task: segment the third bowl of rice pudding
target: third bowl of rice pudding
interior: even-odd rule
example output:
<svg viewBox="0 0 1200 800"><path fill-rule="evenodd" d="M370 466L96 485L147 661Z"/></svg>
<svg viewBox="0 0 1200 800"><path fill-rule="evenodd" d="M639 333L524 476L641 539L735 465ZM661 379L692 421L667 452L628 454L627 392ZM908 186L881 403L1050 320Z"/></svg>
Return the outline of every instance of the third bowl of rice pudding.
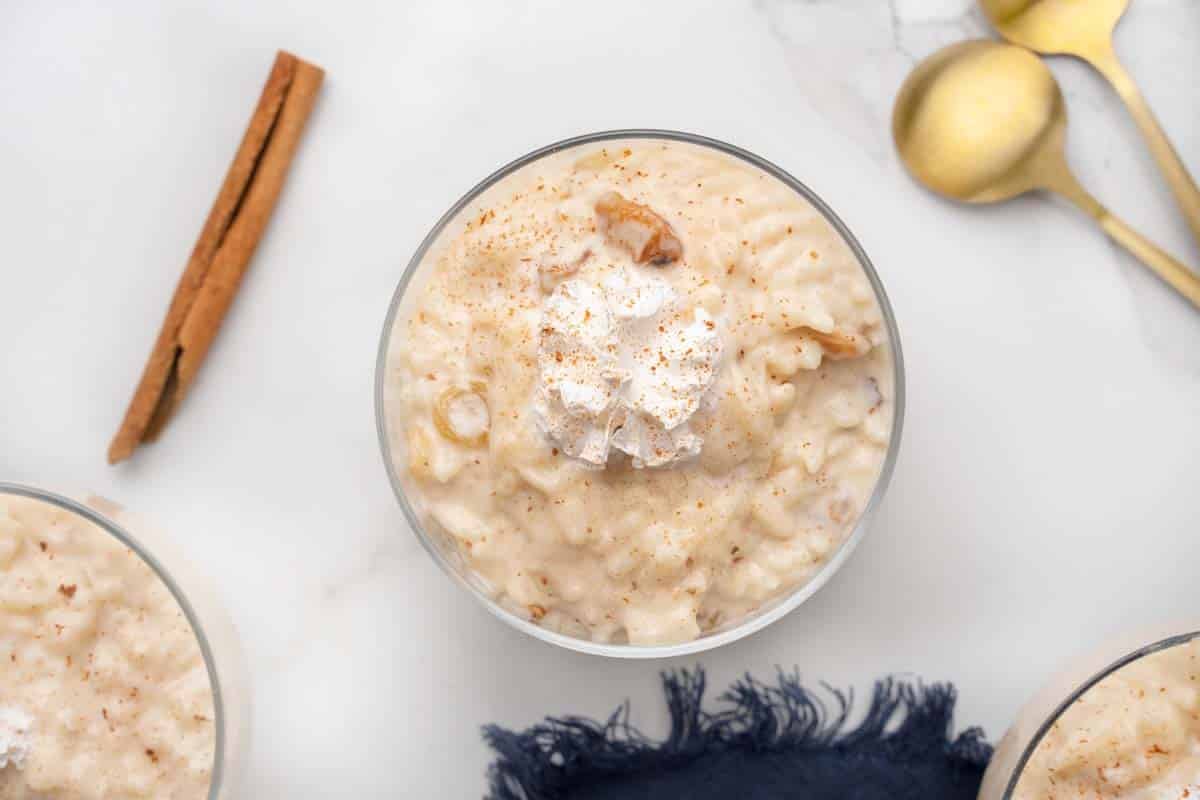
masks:
<svg viewBox="0 0 1200 800"><path fill-rule="evenodd" d="M842 563L860 536L886 485L897 452L903 408L903 373L896 327L878 277L846 227L810 190L772 164L726 144L690 135L655 131L615 131L560 142L521 158L484 180L443 217L412 258L391 305L379 354L375 404L386 465L406 517L437 562L506 621L539 638L585 652L632 657L678 655L730 642L777 619L815 592Z"/></svg>
<svg viewBox="0 0 1200 800"><path fill-rule="evenodd" d="M980 800L1182 800L1200 798L1200 633L1193 624L1180 633L1178 626L1110 642L1062 671L1022 708L989 764L979 795Z"/></svg>

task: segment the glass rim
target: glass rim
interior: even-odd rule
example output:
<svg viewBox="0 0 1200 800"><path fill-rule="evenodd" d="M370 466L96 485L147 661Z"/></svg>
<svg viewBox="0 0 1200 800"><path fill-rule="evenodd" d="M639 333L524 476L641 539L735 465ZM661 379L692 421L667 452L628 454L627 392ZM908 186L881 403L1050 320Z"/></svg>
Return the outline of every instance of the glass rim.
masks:
<svg viewBox="0 0 1200 800"><path fill-rule="evenodd" d="M389 305L377 354L374 394L377 433L388 478L406 521L426 551L446 574L498 618L534 638L578 652L629 659L649 659L691 655L719 647L749 635L786 616L822 588L843 565L863 537L887 489L899 453L906 399L904 363L895 313L873 264L848 227L812 189L772 162L727 142L692 133L661 129L615 129L566 138L534 150L500 167L475 185L446 211L422 240L404 270ZM505 178L545 157L580 146L621 139L643 139L676 141L712 149L754 166L782 182L810 203L841 236L868 279L884 319L892 357L894 392L892 430L888 448L872 493L849 536L811 579L742 621L722 631L679 644L645 646L596 642L548 630L512 613L470 584L449 562L425 530L406 495L392 457L384 401L390 339L405 292L428 252L444 231L478 197Z"/></svg>
<svg viewBox="0 0 1200 800"><path fill-rule="evenodd" d="M1199 629L1156 639L1131 651L1126 652L1092 674L1073 689L1066 698L1057 704L1041 723L1013 766L1011 774L1001 796L1002 800L1011 800L1030 760L1051 728L1073 704L1103 680L1145 657L1185 644L1200 637Z"/></svg>
<svg viewBox="0 0 1200 800"><path fill-rule="evenodd" d="M0 481L0 494L16 495L43 502L74 514L95 525L128 547L153 570L156 576L164 584L183 612L198 643L205 664L213 699L215 736L213 766L208 795L209 800L217 799L224 779L227 736L227 722L222 689L213 651L202 624L190 601L168 570L136 537L112 519L67 496L25 484Z"/></svg>

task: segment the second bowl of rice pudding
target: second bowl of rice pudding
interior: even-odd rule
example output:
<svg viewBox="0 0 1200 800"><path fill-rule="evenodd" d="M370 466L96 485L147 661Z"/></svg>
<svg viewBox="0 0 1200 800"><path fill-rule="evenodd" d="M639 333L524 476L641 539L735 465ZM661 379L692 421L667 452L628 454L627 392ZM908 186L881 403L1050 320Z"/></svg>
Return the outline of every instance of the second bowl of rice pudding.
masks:
<svg viewBox="0 0 1200 800"><path fill-rule="evenodd" d="M168 537L118 505L93 495L76 500L34 488L0 482L0 800L225 800L236 795L249 735L250 700L244 658L236 631L215 590Z"/></svg>
<svg viewBox="0 0 1200 800"><path fill-rule="evenodd" d="M727 144L687 134L657 131L615 131L567 140L536 151L487 177L444 216L413 256L391 303L379 356L375 402L385 463L406 517L435 560L503 619L538 638L586 652L633 658L698 652L741 637L781 617L815 592L849 556L884 490L897 453L903 409L903 372L896 326L878 276L845 226L809 189L770 163Z"/></svg>

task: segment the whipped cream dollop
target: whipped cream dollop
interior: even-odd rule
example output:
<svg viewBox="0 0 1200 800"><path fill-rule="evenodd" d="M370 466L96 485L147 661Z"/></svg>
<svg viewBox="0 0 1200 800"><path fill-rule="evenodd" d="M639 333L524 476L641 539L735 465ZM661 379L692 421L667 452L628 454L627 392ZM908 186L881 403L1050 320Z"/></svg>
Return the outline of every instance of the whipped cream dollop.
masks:
<svg viewBox="0 0 1200 800"><path fill-rule="evenodd" d="M578 277L559 284L543 307L538 355L539 381L533 404L538 426L567 454L593 467L604 467L613 448L630 455L636 468L667 466L699 454L703 442L692 430L689 421L701 406L715 380L721 354L721 341L716 322L703 308L681 309L675 291L664 281L622 269L598 286Z"/></svg>
<svg viewBox="0 0 1200 800"><path fill-rule="evenodd" d="M20 708L0 705L0 771L11 765L18 769L22 768L31 751L33 718Z"/></svg>

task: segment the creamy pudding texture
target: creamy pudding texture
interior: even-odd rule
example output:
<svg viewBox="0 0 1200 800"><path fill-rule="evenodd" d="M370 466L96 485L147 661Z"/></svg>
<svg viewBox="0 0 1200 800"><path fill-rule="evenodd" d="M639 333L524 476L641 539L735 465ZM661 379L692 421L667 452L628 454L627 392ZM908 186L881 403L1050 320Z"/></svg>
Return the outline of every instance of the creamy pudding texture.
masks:
<svg viewBox="0 0 1200 800"><path fill-rule="evenodd" d="M83 518L41 501L0 493L0 767L0 800L131 800L138 798L197 800L208 797L215 751L214 706L208 675L198 642L178 603L148 565L115 538Z"/></svg>
<svg viewBox="0 0 1200 800"><path fill-rule="evenodd" d="M810 580L847 539L874 490L890 441L894 408L893 365L886 327L871 284L848 244L813 206L784 183L746 162L710 148L673 141L633 140L582 146L532 162L487 191L441 237L418 268L391 333L385 376L385 415L398 474L420 519L503 606L547 628L587 640L645 645L682 642L737 621ZM451 412L467 396L475 413L457 427Z"/></svg>
<svg viewBox="0 0 1200 800"><path fill-rule="evenodd" d="M1023 771L1013 796L1015 800L1177 800L1200 797L1200 641L1195 640L1142 657L1100 681L1068 708L1046 734Z"/></svg>

